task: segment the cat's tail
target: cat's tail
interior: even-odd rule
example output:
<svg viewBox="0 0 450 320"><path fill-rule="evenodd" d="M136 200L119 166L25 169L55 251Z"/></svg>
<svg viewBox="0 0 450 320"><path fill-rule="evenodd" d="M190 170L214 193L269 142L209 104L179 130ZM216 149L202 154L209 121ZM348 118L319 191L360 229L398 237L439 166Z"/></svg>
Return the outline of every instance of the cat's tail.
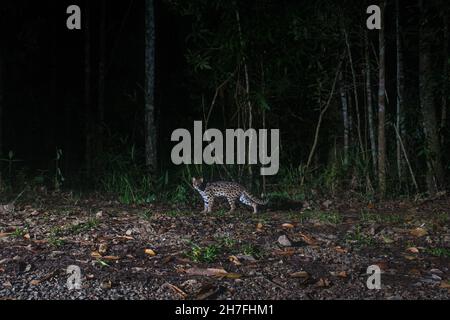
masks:
<svg viewBox="0 0 450 320"><path fill-rule="evenodd" d="M248 192L244 192L245 196L249 198L252 202L256 203L256 204L264 206L268 204L269 200L268 199L264 200L261 200L254 196Z"/></svg>

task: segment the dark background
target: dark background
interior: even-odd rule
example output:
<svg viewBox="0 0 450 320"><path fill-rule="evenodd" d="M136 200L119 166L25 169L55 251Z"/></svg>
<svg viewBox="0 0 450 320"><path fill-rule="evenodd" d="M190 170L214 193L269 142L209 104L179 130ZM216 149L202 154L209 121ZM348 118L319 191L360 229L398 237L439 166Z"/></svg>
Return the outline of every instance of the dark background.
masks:
<svg viewBox="0 0 450 320"><path fill-rule="evenodd" d="M96 122L96 97L98 70L100 1L3 1L0 11L3 64L3 115L1 121L4 160L10 150L14 152L14 166L30 172L49 172L53 170L56 149L64 150L60 167L68 178L65 185L75 185L105 173L101 164L86 178L84 174L85 130L86 114L83 104L84 84L84 31L66 29L66 8L74 3L85 9L90 11L92 68L92 118ZM282 168L297 168L306 162L313 140L318 116L317 99L314 95L318 83L315 79L323 78L323 93L329 89L342 45L342 33L329 37L334 11L331 7L322 20L313 15L324 2L255 0L233 3L240 11L253 90L252 98L257 106L263 85L257 69L261 61L274 70L267 71L265 100L270 106L265 119L267 128L282 128ZM196 27L199 21L208 31L208 37L219 43L236 39L236 30L232 26L233 10L226 11L226 2L192 1L192 15L184 12L189 2L169 1L155 1L156 47L155 95L159 175L163 176L167 171L178 170L170 164L171 132L178 127L192 128L194 120L203 120L203 104L209 106L216 87L224 80L209 74L207 70L196 73L187 58L189 52L199 49L201 41L192 41L192 35L201 34ZM138 161L143 162L144 132L144 0L107 2L105 121L102 125L105 129L105 157L129 153L132 148L136 151ZM424 186L425 156L420 147L424 141L419 99L419 6L415 1L401 1L405 67L406 107L404 111L405 143L420 184ZM364 100L363 74L364 54L360 31L364 29L368 3L357 1L344 1L333 4L341 7L350 37L358 80L358 91ZM446 61L443 30L442 13L448 10L446 1L432 1L427 13L435 32L431 40L433 68L436 79L436 112L440 117L442 102L439 96L449 80L441 72ZM331 163L330 154L342 148L342 121L339 96L336 92L331 107L325 117L314 162L314 168L325 168ZM386 11L386 76L388 99L388 121L395 119L396 77L395 1L388 1ZM231 100L233 88L230 84L213 113L210 127L237 127ZM374 109L376 114L378 72L376 64L378 31L370 31ZM388 171L395 177L395 132L388 127ZM211 54L209 63L212 68L233 72L233 67L216 57L227 57L228 51ZM305 39L295 38L291 31L296 13L305 31ZM448 139L443 139L442 154L445 171L449 170ZM364 144L368 144L366 112L362 111ZM349 181L354 173L351 165L340 178ZM255 128L261 127L261 111L255 111ZM345 63L346 79L351 82L349 64ZM391 189L401 189L401 184L391 180ZM356 144L356 133L351 131L352 145ZM320 62L320 69L312 65L314 59ZM447 137L447 125L439 133ZM364 110L364 101L360 101L360 109ZM3 160L3 171L7 162Z"/></svg>

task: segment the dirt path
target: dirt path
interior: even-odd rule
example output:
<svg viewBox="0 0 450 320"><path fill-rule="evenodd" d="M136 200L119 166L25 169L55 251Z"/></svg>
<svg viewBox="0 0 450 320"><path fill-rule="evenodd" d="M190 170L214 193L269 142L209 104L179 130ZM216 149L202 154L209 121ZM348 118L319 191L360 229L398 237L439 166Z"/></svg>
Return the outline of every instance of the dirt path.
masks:
<svg viewBox="0 0 450 320"><path fill-rule="evenodd" d="M0 299L284 299L450 299L450 241L449 218L450 198L421 204L393 202L374 207L360 204L337 204L316 205L314 210L268 211L257 216L243 210L230 215L221 210L210 216L198 213L199 209L178 209L161 205L138 207L122 206L114 202L95 199L82 200L59 196L45 198L20 204L13 213L0 213ZM367 268L374 264L381 268L381 290L368 290L367 285ZM81 273L81 289L70 291L67 287L67 268L72 265L79 266Z"/></svg>

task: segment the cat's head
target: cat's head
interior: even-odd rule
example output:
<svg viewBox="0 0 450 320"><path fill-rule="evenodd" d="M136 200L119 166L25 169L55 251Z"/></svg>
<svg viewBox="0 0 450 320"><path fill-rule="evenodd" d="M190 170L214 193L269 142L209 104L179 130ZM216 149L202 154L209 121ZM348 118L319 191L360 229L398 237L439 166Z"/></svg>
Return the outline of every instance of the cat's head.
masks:
<svg viewBox="0 0 450 320"><path fill-rule="evenodd" d="M192 179L192 183L193 187L197 189L198 187L199 189L202 184L203 184L204 180L203 178L197 178L193 177Z"/></svg>

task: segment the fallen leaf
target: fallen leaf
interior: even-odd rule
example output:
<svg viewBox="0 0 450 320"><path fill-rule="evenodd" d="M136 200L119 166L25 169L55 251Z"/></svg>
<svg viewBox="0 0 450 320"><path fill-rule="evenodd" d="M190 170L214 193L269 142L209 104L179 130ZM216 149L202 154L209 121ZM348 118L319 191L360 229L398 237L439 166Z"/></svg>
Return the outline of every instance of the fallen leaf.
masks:
<svg viewBox="0 0 450 320"><path fill-rule="evenodd" d="M286 223L282 225L282 228L287 229L293 229L294 227L295 226L289 223Z"/></svg>
<svg viewBox="0 0 450 320"><path fill-rule="evenodd" d="M222 268L218 269L219 268L209 268L205 269L199 268L191 268L186 270L185 269L186 274L193 276L224 276L229 273Z"/></svg>
<svg viewBox="0 0 450 320"><path fill-rule="evenodd" d="M154 250L150 249L145 249L145 254L151 257L152 257L156 256L156 252Z"/></svg>
<svg viewBox="0 0 450 320"><path fill-rule="evenodd" d="M328 279L324 278L320 278L318 282L317 281L316 286L321 287L329 287L331 283Z"/></svg>
<svg viewBox="0 0 450 320"><path fill-rule="evenodd" d="M241 274L235 273L227 273L224 275L219 275L219 277L221 277L229 279L239 279L243 276Z"/></svg>
<svg viewBox="0 0 450 320"><path fill-rule="evenodd" d="M348 250L343 248L339 246L338 246L334 248L336 252L337 251L339 253L348 253Z"/></svg>
<svg viewBox="0 0 450 320"><path fill-rule="evenodd" d="M236 265L237 266L241 266L242 264L236 256L230 256L229 259L229 261Z"/></svg>
<svg viewBox="0 0 450 320"><path fill-rule="evenodd" d="M107 290L112 288L112 282L109 280L102 282L101 287L102 289Z"/></svg>
<svg viewBox="0 0 450 320"><path fill-rule="evenodd" d="M24 237L24 239L29 240L30 240L31 237L30 234L25 234Z"/></svg>
<svg viewBox="0 0 450 320"><path fill-rule="evenodd" d="M3 238L9 237L9 236L13 234L11 233L0 233L0 239Z"/></svg>
<svg viewBox="0 0 450 320"><path fill-rule="evenodd" d="M414 247L411 247L406 250L406 251L411 253L418 254L420 252L418 248Z"/></svg>
<svg viewBox="0 0 450 320"><path fill-rule="evenodd" d="M188 294L176 286L169 283L166 283L165 286L166 286L173 290L174 292L182 297L182 299L186 299L188 296Z"/></svg>
<svg viewBox="0 0 450 320"><path fill-rule="evenodd" d="M447 289L449 289L450 291L450 281L442 281L440 285L440 288Z"/></svg>
<svg viewBox="0 0 450 320"><path fill-rule="evenodd" d="M100 244L98 251L99 253L103 255L104 254L106 253L108 249L108 245L105 243L101 243L103 244Z"/></svg>
<svg viewBox="0 0 450 320"><path fill-rule="evenodd" d="M308 278L309 276L309 274L305 271L299 271L301 272L297 272L290 274L290 277L295 278Z"/></svg>
<svg viewBox="0 0 450 320"><path fill-rule="evenodd" d="M419 227L419 228L414 229L410 231L410 234L413 236L418 238L428 235L428 231L426 229L422 228Z"/></svg>
<svg viewBox="0 0 450 320"><path fill-rule="evenodd" d="M317 243L317 241L311 237L305 234L301 233L299 233L299 235L302 239L303 241L309 245L316 245Z"/></svg>
<svg viewBox="0 0 450 320"><path fill-rule="evenodd" d="M116 256L105 256L101 258L108 261L115 261L120 260L120 257Z"/></svg>
<svg viewBox="0 0 450 320"><path fill-rule="evenodd" d="M91 253L91 257L96 258L102 258L102 256L99 252L95 251Z"/></svg>
<svg viewBox="0 0 450 320"><path fill-rule="evenodd" d="M387 262L385 261L378 261L374 263L374 265L379 267L381 270L385 271L389 269L389 266Z"/></svg>
<svg viewBox="0 0 450 320"><path fill-rule="evenodd" d="M35 286L39 285L41 282L40 280L32 280L30 283L30 285Z"/></svg>
<svg viewBox="0 0 450 320"><path fill-rule="evenodd" d="M258 223L257 226L257 228L256 228L258 232L264 231L263 230L263 224L262 223Z"/></svg>
<svg viewBox="0 0 450 320"><path fill-rule="evenodd" d="M415 256L405 255L404 258L410 261L416 260L418 258Z"/></svg>

